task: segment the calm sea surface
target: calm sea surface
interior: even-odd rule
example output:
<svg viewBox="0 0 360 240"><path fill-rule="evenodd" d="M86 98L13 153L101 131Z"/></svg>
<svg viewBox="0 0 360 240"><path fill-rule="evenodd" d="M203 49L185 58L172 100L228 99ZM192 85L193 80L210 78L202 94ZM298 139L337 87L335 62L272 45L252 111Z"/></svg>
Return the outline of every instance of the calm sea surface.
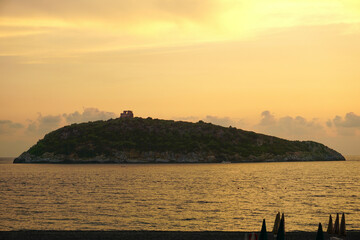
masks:
<svg viewBox="0 0 360 240"><path fill-rule="evenodd" d="M263 217L267 219L268 230L271 230L277 211L285 212L286 224L286 231L299 230L316 231L318 223L322 222L326 228L329 214L346 213L347 230L360 230L360 161L337 162L260 163L244 164L195 164L153 165L89 165L11 164L7 161L0 165L0 230L35 229L79 230L171 230L194 231L206 230L247 231L260 231Z"/></svg>

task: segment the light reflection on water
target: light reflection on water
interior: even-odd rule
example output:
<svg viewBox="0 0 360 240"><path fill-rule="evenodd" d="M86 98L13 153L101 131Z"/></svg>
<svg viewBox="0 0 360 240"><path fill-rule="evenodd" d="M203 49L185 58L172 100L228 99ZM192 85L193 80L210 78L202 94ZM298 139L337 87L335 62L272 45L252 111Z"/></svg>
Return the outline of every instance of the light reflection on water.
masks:
<svg viewBox="0 0 360 240"><path fill-rule="evenodd" d="M255 163L251 164L181 164L165 165L55 165L41 164L37 165L7 164L0 164L0 230L29 229L92 230L171 230L194 231L208 230L233 231L258 231L261 227L262 218L266 218L269 231L279 210L286 213L286 231L299 230L316 231L319 221L326 226L329 214L346 212L347 229L360 229L360 161L340 162Z"/></svg>

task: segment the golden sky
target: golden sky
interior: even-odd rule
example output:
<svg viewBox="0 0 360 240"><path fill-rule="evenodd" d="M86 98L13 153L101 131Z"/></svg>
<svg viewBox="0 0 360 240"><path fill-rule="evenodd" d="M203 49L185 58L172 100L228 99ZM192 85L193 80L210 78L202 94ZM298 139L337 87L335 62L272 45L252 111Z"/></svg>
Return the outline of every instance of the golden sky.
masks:
<svg viewBox="0 0 360 240"><path fill-rule="evenodd" d="M123 109L132 109L137 116L196 121L200 119L291 139L319 141L345 154L360 154L360 13L360 1L356 0L144 0L62 0L0 0L0 156L14 156L26 150L48 131L72 122L66 118L77 112L84 121L116 117Z"/></svg>

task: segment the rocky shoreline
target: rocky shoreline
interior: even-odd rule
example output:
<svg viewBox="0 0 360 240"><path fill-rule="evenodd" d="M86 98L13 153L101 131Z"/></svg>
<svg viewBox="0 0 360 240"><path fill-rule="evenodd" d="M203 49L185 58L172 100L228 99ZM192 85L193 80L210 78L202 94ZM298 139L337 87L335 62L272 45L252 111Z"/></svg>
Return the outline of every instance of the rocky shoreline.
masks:
<svg viewBox="0 0 360 240"><path fill-rule="evenodd" d="M310 161L344 161L345 159L341 154L329 152L324 154L303 152L290 153L285 155L276 155L266 154L255 156L242 157L238 155L227 155L215 156L204 153L194 153L181 154L170 152L117 152L114 156L110 157L101 155L89 158L82 158L72 155L62 155L50 153L45 153L40 156L31 155L30 153L26 152L14 159L13 163L77 163L75 164L84 163L220 163L224 162L229 163L269 162L287 162Z"/></svg>

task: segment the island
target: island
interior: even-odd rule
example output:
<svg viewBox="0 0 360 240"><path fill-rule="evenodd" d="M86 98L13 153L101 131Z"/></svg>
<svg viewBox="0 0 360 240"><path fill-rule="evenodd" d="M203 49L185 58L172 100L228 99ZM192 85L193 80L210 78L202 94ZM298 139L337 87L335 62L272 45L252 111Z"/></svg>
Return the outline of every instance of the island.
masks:
<svg viewBox="0 0 360 240"><path fill-rule="evenodd" d="M14 160L14 163L219 163L226 162L230 163L253 162L317 161L341 161L346 160L341 154L320 143L309 141L291 141L276 137L243 130L232 127L224 127L201 121L194 123L190 122L133 117L131 113L127 112L122 117L105 121L98 121L68 125L47 134L33 146Z"/></svg>

